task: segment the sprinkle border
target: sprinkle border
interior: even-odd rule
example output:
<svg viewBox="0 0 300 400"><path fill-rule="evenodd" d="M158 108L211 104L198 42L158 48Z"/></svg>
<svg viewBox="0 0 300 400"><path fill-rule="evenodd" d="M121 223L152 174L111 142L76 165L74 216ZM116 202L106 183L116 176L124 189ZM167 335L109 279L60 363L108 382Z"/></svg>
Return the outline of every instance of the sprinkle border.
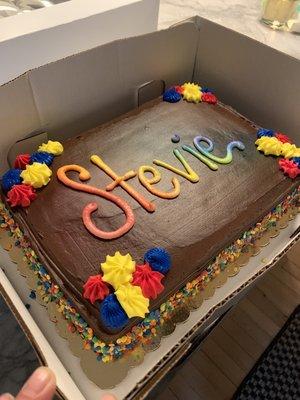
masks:
<svg viewBox="0 0 300 400"><path fill-rule="evenodd" d="M53 302L57 304L58 310L68 322L68 329L72 332L77 332L83 340L83 348L95 352L99 361L108 362L118 359L142 343L147 343L158 334L158 328L165 322L171 319L174 310L185 302L187 298L192 298L227 267L227 264L233 262L250 247L254 246L256 240L260 238L264 232L275 227L277 222L291 207L295 206L300 194L300 185L257 224L247 231L231 245L221 252L209 266L195 279L187 284L164 303L156 310L151 312L143 321L132 328L130 332L116 340L116 342L106 343L97 337L87 323L76 310L71 301L66 298L58 285L54 282L44 266L40 262L37 255L31 247L29 241L23 233L4 204L0 202L0 227L7 230L9 235L14 239L15 245L23 251L24 259L37 278L37 289L45 303Z"/></svg>

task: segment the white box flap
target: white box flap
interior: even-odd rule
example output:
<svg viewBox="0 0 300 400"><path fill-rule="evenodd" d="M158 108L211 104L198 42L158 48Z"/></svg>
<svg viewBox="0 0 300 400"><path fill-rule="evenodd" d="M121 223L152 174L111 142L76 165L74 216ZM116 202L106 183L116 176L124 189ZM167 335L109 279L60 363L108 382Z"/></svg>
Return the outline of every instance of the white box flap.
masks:
<svg viewBox="0 0 300 400"><path fill-rule="evenodd" d="M194 79L215 89L217 96L224 102L230 105L253 121L265 127L285 132L296 140L300 141L300 125L298 111L300 103L300 61L241 34L203 19L199 19L200 29L199 42Z"/></svg>

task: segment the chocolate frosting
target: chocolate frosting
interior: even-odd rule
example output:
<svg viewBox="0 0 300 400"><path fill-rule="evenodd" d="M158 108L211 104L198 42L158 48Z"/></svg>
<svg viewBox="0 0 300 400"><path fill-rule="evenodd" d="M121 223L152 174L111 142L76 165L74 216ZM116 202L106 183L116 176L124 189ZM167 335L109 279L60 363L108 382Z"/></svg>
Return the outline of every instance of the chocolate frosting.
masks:
<svg viewBox="0 0 300 400"><path fill-rule="evenodd" d="M291 191L299 182L294 182L279 171L277 160L260 154L255 148L256 132L254 125L223 105L195 104L182 101L172 104L156 100L104 126L96 128L64 143L64 153L55 159L52 165L53 176L49 184L38 192L38 197L28 208L14 212L17 220L30 238L33 247L46 267L68 297L72 299L78 310L102 340L111 341L125 333L139 319L134 319L120 332L109 332L100 321L98 304L94 306L82 297L83 286L89 276L99 274L100 263L105 261L106 255L113 255L117 250L123 254L130 253L137 264L143 263L144 252L153 247L164 247L172 256L172 268L164 280L165 289L150 305L153 310L190 280L197 276L218 253L263 217ZM69 164L79 164L91 173L90 185L103 189L113 180L90 161L90 155L97 154L120 176L132 169L136 170L142 165L152 165L153 159L160 159L182 169L183 167L173 154L173 149L185 144L193 146L193 137L203 134L213 140L215 146L214 154L222 157L226 155L226 146L230 141L239 140L245 144L245 151L233 150L233 162L228 165L219 165L218 171L212 171L195 157L181 149L182 154L201 179L195 184L177 175L181 186L181 193L177 199L167 200L152 195L140 184L137 177L128 181L136 190L156 205L155 213L148 213L119 186L112 192L127 201L134 211L136 221L134 227L121 238L106 241L98 239L89 233L84 226L81 217L83 207L94 200L100 206L93 216L94 223L103 230L112 231L124 224L124 216L118 207L101 198L66 187L55 177L58 167ZM155 166L162 174L161 182L156 185L160 190L172 190L171 181L175 174L163 168ZM180 134L181 142L174 145L170 140L174 134ZM73 172L67 174L71 179L79 180L77 173Z"/></svg>

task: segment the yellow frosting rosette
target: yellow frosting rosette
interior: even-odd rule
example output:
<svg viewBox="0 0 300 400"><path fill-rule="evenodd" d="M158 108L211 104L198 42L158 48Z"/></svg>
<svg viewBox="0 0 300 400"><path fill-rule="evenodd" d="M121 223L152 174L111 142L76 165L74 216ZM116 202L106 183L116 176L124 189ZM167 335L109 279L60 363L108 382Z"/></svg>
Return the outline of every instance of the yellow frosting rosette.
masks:
<svg viewBox="0 0 300 400"><path fill-rule="evenodd" d="M103 272L102 280L112 285L117 290L120 286L129 282L132 280L132 274L135 269L135 263L129 253L124 256L117 251L114 256L106 256L106 263L101 263L101 267Z"/></svg>
<svg viewBox="0 0 300 400"><path fill-rule="evenodd" d="M300 153L300 148L297 148L296 145L289 143L285 143L282 145L281 154L286 158L299 157Z"/></svg>
<svg viewBox="0 0 300 400"><path fill-rule="evenodd" d="M278 139L274 137L270 137L264 136L258 139L257 139L255 143L258 147L257 149L262 152L266 155L271 155L280 156L282 151L283 143L278 140Z"/></svg>
<svg viewBox="0 0 300 400"><path fill-rule="evenodd" d="M149 299L143 296L141 288L138 286L134 286L129 283L122 285L115 291L116 297L129 318L138 317L145 318L145 314L149 312Z"/></svg>
<svg viewBox="0 0 300 400"><path fill-rule="evenodd" d="M41 152L47 152L57 156L62 154L64 150L63 146L60 142L56 141L52 141L50 139L47 143L43 143L43 144L39 146L38 151Z"/></svg>
<svg viewBox="0 0 300 400"><path fill-rule="evenodd" d="M202 95L201 88L199 85L192 83L186 83L182 86L183 90L182 93L184 99L188 101L189 102L199 103L201 100Z"/></svg>
<svg viewBox="0 0 300 400"><path fill-rule="evenodd" d="M40 188L48 184L50 180L52 173L51 169L45 164L43 163L34 162L34 163L30 165L26 165L26 169L22 171L23 172L19 175L22 177L23 181L24 184L33 186L35 188Z"/></svg>

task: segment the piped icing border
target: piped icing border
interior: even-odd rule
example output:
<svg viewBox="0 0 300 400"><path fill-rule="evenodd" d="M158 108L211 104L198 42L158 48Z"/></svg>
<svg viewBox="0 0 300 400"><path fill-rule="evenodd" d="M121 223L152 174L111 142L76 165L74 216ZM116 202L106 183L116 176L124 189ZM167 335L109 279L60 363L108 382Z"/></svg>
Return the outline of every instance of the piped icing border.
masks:
<svg viewBox="0 0 300 400"><path fill-rule="evenodd" d="M165 289L161 281L171 268L171 258L168 252L162 248L152 248L145 253L143 265L136 265L130 254L123 255L117 251L113 256L107 255L105 263L101 263L101 269L103 273L98 275L89 277L83 288L83 297L89 300L93 305L97 302L99 306L100 316L103 324L110 329L122 329L128 322L130 318L136 317L145 318L145 315L149 313L149 298L154 299Z"/></svg>
<svg viewBox="0 0 300 400"><path fill-rule="evenodd" d="M278 160L279 167L283 172L291 178L294 179L300 176L300 148L296 146L288 136L280 132L277 132L271 129L260 128L257 132L257 139L255 143L257 146L257 150L258 150L268 156L284 157Z"/></svg>
<svg viewBox="0 0 300 400"><path fill-rule="evenodd" d="M157 335L158 329L170 320L174 311L188 300L190 301L211 282L234 261L255 244L255 241L262 237L263 233L274 228L280 219L299 203L300 187L298 188L269 213L263 220L247 231L237 240L218 255L213 263L208 266L197 278L187 284L156 310L151 312L143 321L134 327L130 332L111 343L106 343L94 335L93 331L76 310L71 301L66 298L58 285L54 282L44 266L40 263L36 254L31 248L29 243L5 206L1 202L0 209L0 226L8 231L15 241L15 245L23 250L24 255L29 267L36 274L38 290L45 304L55 302L59 311L68 322L68 329L73 332L77 332L82 337L84 349L95 351L98 360L106 363L112 361L133 350L140 344L146 344Z"/></svg>
<svg viewBox="0 0 300 400"><path fill-rule="evenodd" d="M164 92L163 96L163 100L171 103L175 103L183 99L189 102L197 103L202 102L206 102L212 104L217 104L218 100L214 93L212 89L203 87L196 83L187 82L182 85L176 85L170 88Z"/></svg>
<svg viewBox="0 0 300 400"><path fill-rule="evenodd" d="M257 132L257 139L255 143L258 150L268 156L284 157L278 161L279 169L293 180L300 175L300 150L286 134L272 129L260 128ZM211 89L202 87L197 84L188 82L182 85L175 85L164 92L163 96L163 100L170 103L174 103L183 99L189 102L197 103L202 102L206 102L212 104L217 104L218 100ZM199 136L194 139L194 146L198 152L189 146L182 146L183 150L188 151L213 170L217 170L218 166L213 161L224 164L229 155L229 150L235 147L241 150L245 149L236 144L229 143L227 149L227 157L223 158L223 162L217 157L215 157L210 153L213 149L210 139ZM180 142L180 136L176 134L171 139L174 144ZM198 141L202 140L208 144L208 148L203 148ZM193 182L198 182L196 180L189 179ZM163 166L162 164L156 164Z"/></svg>
<svg viewBox="0 0 300 400"><path fill-rule="evenodd" d="M17 156L14 162L14 167L9 170L2 176L1 185L3 190L6 195L8 203L13 207L20 207L24 208L29 206L37 197L36 189L39 189L48 184L52 175L52 172L50 168L55 156L61 155L63 152L63 147L61 143L49 140L47 143L40 145L37 151L32 154L21 154Z"/></svg>

